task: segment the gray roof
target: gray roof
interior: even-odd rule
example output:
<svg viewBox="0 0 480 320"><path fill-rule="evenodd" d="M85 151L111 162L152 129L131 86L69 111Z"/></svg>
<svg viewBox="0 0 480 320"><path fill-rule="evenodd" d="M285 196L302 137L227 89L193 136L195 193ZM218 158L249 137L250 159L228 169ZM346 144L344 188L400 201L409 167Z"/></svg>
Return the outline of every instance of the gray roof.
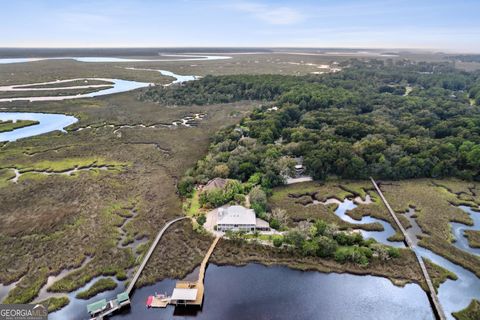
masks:
<svg viewBox="0 0 480 320"><path fill-rule="evenodd" d="M256 227L263 228L268 228L270 227L268 222L259 218L256 218Z"/></svg>
<svg viewBox="0 0 480 320"><path fill-rule="evenodd" d="M217 223L224 225L256 225L256 218L254 210L246 208L242 206L234 205L236 206L232 206L225 208L218 208L218 216Z"/></svg>

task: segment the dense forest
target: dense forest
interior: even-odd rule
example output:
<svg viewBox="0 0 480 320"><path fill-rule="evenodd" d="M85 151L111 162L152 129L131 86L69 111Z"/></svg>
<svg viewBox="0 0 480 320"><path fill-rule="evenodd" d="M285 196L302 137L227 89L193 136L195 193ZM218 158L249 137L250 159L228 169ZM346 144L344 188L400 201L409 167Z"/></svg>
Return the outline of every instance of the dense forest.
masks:
<svg viewBox="0 0 480 320"><path fill-rule="evenodd" d="M282 184L295 163L294 158L302 157L309 173L316 179L323 179L329 176L363 179L369 176L387 179L454 176L466 179L480 179L480 74L456 70L451 63L415 63L407 61L351 60L343 64L341 72L322 75L294 76L262 75L208 76L200 80L179 86L148 88L139 98L166 104L203 104L222 103L243 100L263 100L263 106L255 110L237 126L223 129L214 136L208 155L186 174L189 182L203 182L217 176L259 183L266 188Z"/></svg>

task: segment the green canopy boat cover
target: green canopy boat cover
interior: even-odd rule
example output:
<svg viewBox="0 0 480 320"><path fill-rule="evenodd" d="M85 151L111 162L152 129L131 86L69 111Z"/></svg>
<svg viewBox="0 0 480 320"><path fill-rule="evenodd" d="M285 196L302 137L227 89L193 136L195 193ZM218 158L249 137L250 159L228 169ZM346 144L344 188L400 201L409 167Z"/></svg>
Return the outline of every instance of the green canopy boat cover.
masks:
<svg viewBox="0 0 480 320"><path fill-rule="evenodd" d="M103 299L96 302L87 305L87 309L90 314L99 312L103 310L107 305L107 303L106 299Z"/></svg>

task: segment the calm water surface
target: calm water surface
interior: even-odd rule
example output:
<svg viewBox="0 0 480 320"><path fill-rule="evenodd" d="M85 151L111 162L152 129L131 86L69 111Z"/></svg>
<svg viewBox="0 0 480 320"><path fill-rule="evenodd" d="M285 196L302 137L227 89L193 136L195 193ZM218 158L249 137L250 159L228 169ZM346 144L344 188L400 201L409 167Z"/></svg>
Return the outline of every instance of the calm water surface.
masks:
<svg viewBox="0 0 480 320"><path fill-rule="evenodd" d="M260 319L332 319L434 319L427 297L418 285L410 284L403 288L394 286L390 281L384 278L369 276L358 276L346 274L325 274L317 272L304 272L278 266L268 267L256 264L250 264L243 267L209 265L206 272L205 285L206 292L203 309L197 312L195 319L221 320ZM147 309L145 303L148 296L155 293L171 293L176 281L168 279L153 285L136 290L133 295L131 309L111 318L116 320L139 319L190 319L194 315L170 306L165 309Z"/></svg>
<svg viewBox="0 0 480 320"><path fill-rule="evenodd" d="M471 218L472 218L473 222L473 226L468 226L461 223L451 223L452 228L452 232L454 235L456 240L454 243L455 246L460 249L476 255L480 255L480 248L473 248L468 245L468 240L465 236L465 230L471 230L480 231L480 212L475 211L471 208L467 206L459 206L460 209L468 213Z"/></svg>
<svg viewBox="0 0 480 320"><path fill-rule="evenodd" d="M102 62L106 63L115 62L163 62L186 61L191 61L214 60L220 60L231 59L231 56L211 55L190 55L171 54L167 55L161 55L167 57L173 57L175 58L149 59L129 58L107 57L57 57L35 58L0 58L0 64L22 63L39 61L44 60L66 60L64 59L75 60L81 62Z"/></svg>
<svg viewBox="0 0 480 320"><path fill-rule="evenodd" d="M54 131L60 131L65 132L64 128L65 128L79 120L74 117L61 114L37 113L15 112L0 112L0 120L6 121L10 120L14 121L19 120L32 120L39 121L39 124L17 129L11 131L0 133L0 141L13 141L24 138L38 135Z"/></svg>

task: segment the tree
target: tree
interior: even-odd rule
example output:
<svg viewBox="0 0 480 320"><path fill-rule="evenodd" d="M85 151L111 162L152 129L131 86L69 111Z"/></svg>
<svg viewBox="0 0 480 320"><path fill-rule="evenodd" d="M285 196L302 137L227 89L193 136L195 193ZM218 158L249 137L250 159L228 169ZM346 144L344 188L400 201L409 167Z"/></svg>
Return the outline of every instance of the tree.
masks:
<svg viewBox="0 0 480 320"><path fill-rule="evenodd" d="M318 252L319 248L318 242L310 240L308 241L303 242L302 249L302 254L306 256L313 256Z"/></svg>
<svg viewBox="0 0 480 320"><path fill-rule="evenodd" d="M184 197L191 195L195 185L195 181L193 177L189 176L184 176L179 182L177 187L180 195Z"/></svg>
<svg viewBox="0 0 480 320"><path fill-rule="evenodd" d="M300 249L303 247L303 242L304 242L306 238L304 234L303 234L297 230L294 229L287 232L284 239L285 241L286 242L294 246L295 248Z"/></svg>
<svg viewBox="0 0 480 320"><path fill-rule="evenodd" d="M321 236L317 238L317 243L318 247L316 253L317 256L324 258L333 256L338 246L336 241L328 237L324 236Z"/></svg>
<svg viewBox="0 0 480 320"><path fill-rule="evenodd" d="M326 231L328 225L325 221L321 220L316 220L314 224L315 230L315 236L321 236L325 235L325 231Z"/></svg>
<svg viewBox="0 0 480 320"><path fill-rule="evenodd" d="M260 212L265 212L266 210L267 201L267 197L264 191L258 186L255 186L249 193L249 198L251 205L254 209L257 214Z"/></svg>
<svg viewBox="0 0 480 320"><path fill-rule="evenodd" d="M270 224L272 228L276 229L282 225L286 225L288 217L287 214L286 210L279 208L274 208L267 216L267 217L270 221ZM275 228L272 224L273 221L276 221L278 224L277 228Z"/></svg>
<svg viewBox="0 0 480 320"><path fill-rule="evenodd" d="M215 165L213 172L213 173L216 177L227 178L229 175L229 171L230 173L229 167L225 164L220 164L216 166Z"/></svg>

